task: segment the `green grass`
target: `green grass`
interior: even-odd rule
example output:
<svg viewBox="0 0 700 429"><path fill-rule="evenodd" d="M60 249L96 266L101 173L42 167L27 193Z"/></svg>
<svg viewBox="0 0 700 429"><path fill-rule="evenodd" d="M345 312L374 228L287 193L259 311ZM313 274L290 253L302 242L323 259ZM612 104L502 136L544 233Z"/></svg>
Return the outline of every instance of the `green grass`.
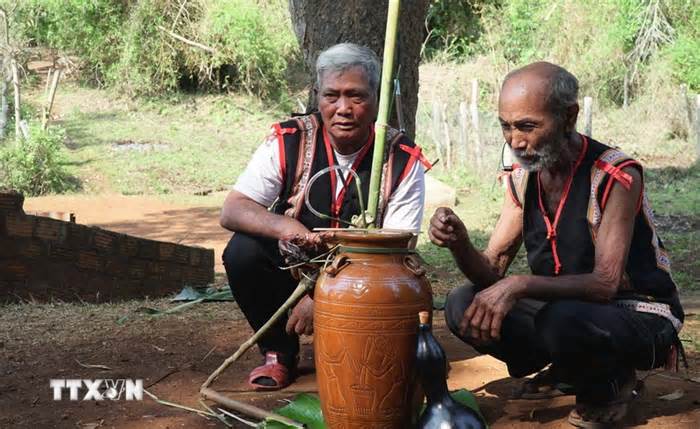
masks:
<svg viewBox="0 0 700 429"><path fill-rule="evenodd" d="M253 98L241 96L183 96L134 104L111 98L103 91L68 86L63 88L68 94L59 107L61 118L58 123L66 129L71 172L82 179L84 190L88 192L112 191L124 194L152 194L191 193L202 190L224 188L233 183L272 124L285 116L281 108L266 106Z"/></svg>
<svg viewBox="0 0 700 429"><path fill-rule="evenodd" d="M700 260L696 257L700 252L700 163L696 162L686 169L673 167L646 170L646 188L654 210L661 237L670 254L674 279L681 290L700 290Z"/></svg>
<svg viewBox="0 0 700 429"><path fill-rule="evenodd" d="M653 205L655 213L660 214L696 217L700 216L700 161L696 161L690 168L679 168L673 167L658 169L645 170L646 188ZM689 156L686 151L685 156Z"/></svg>

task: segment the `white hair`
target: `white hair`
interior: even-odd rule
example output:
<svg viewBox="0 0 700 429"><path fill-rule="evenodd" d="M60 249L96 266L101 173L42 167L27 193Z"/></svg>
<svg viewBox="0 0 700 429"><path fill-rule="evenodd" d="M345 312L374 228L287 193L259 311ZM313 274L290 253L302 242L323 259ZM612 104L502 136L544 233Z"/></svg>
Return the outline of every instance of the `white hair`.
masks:
<svg viewBox="0 0 700 429"><path fill-rule="evenodd" d="M380 77L380 63L376 54L370 49L366 47L351 43L341 43L333 46L321 52L316 62L317 88L321 88L322 79L327 72L342 72L355 67L360 67L364 71L372 93L376 95L378 90Z"/></svg>

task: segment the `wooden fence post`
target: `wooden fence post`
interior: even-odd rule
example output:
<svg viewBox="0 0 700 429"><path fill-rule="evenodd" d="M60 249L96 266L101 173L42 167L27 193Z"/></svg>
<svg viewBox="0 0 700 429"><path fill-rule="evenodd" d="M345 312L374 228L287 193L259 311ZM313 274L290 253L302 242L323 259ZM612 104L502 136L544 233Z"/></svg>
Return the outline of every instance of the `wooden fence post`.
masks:
<svg viewBox="0 0 700 429"><path fill-rule="evenodd" d="M438 157L438 158L442 157L442 145L441 141L442 137L441 126L441 109L440 104L437 100L433 100L432 107L432 133Z"/></svg>
<svg viewBox="0 0 700 429"><path fill-rule="evenodd" d="M696 94L695 113L695 120L696 148L698 157L700 160L700 94Z"/></svg>
<svg viewBox="0 0 700 429"><path fill-rule="evenodd" d="M686 84L680 84L680 95L682 108L685 112L686 116L685 120L689 136L695 132L694 111L695 110L693 105L692 100L688 95L688 88Z"/></svg>
<svg viewBox="0 0 700 429"><path fill-rule="evenodd" d="M586 96L584 99L584 118L585 122L584 129L584 134L592 138L592 97Z"/></svg>
<svg viewBox="0 0 700 429"><path fill-rule="evenodd" d="M50 67L47 73L45 88L44 94L48 99L50 87L52 74L54 70L54 66Z"/></svg>
<svg viewBox="0 0 700 429"><path fill-rule="evenodd" d="M9 107L7 99L8 88L7 81L4 75L0 75L0 139L4 139L5 135L5 128L7 124L8 118L8 113Z"/></svg>
<svg viewBox="0 0 700 429"><path fill-rule="evenodd" d="M22 132L20 124L21 120L20 102L20 91L19 76L18 67L15 59L11 60L12 77L14 92L15 125L15 137L18 141L22 136Z"/></svg>
<svg viewBox="0 0 700 429"><path fill-rule="evenodd" d="M468 160L468 107L466 102L462 101L459 105L459 114L460 136L460 155L462 166L466 167Z"/></svg>
<svg viewBox="0 0 700 429"><path fill-rule="evenodd" d="M481 170L482 164L481 144L480 137L479 123L478 100L479 93L478 88L478 79L472 79L471 94L471 119L474 136L474 150L475 158L478 170Z"/></svg>
<svg viewBox="0 0 700 429"><path fill-rule="evenodd" d="M452 158L453 151L452 148L452 144L449 133L449 127L447 119L448 118L447 111L447 103L443 103L442 110L442 123L444 139L444 144L446 159L446 165L449 170L453 167Z"/></svg>
<svg viewBox="0 0 700 429"><path fill-rule="evenodd" d="M42 126L44 130L47 128L51 113L55 97L56 90L58 85L61 73L61 69L56 69L52 75L52 81L50 91L47 99L48 105L45 110L45 114Z"/></svg>

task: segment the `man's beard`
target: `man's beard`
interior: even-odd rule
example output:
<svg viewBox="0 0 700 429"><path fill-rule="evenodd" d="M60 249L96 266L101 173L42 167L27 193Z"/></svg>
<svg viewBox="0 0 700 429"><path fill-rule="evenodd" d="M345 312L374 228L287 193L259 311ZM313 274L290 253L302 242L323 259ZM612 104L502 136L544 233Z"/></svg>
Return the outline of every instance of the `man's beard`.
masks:
<svg viewBox="0 0 700 429"><path fill-rule="evenodd" d="M568 158L570 149L568 140L565 133L547 136L544 143L539 150L529 152L525 149L513 149L511 146L511 151L518 164L527 171L538 171L550 169L561 163L564 157Z"/></svg>

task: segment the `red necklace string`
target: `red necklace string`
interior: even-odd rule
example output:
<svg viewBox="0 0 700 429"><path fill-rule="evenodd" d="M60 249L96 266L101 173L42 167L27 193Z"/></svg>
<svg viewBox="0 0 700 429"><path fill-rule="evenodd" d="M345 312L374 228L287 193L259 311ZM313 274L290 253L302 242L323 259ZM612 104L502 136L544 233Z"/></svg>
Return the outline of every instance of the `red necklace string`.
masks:
<svg viewBox="0 0 700 429"><path fill-rule="evenodd" d="M567 200L574 177L587 152L588 142L586 136L582 135L583 145L580 153L565 184L555 215L553 223L549 218L543 202L540 172L537 173L538 197L538 201L540 210L547 229L547 238L550 242L555 265L554 270L557 276L561 270L561 264L557 249L557 235L556 231L558 226L563 209Z"/></svg>
<svg viewBox="0 0 700 429"><path fill-rule="evenodd" d="M352 183L354 176L350 173L346 176L341 190L336 197L336 192L338 179L335 168L330 170L331 192L331 216L339 219L343 201L348 186ZM362 148L355 159L351 167L352 171L355 172L372 146L374 141L374 130L371 128L367 142ZM333 148L330 142L330 139L325 126L323 128L323 137L329 166L332 167L335 165L335 158L333 152ZM341 226L338 221L332 219L331 224L331 228L337 228Z"/></svg>

